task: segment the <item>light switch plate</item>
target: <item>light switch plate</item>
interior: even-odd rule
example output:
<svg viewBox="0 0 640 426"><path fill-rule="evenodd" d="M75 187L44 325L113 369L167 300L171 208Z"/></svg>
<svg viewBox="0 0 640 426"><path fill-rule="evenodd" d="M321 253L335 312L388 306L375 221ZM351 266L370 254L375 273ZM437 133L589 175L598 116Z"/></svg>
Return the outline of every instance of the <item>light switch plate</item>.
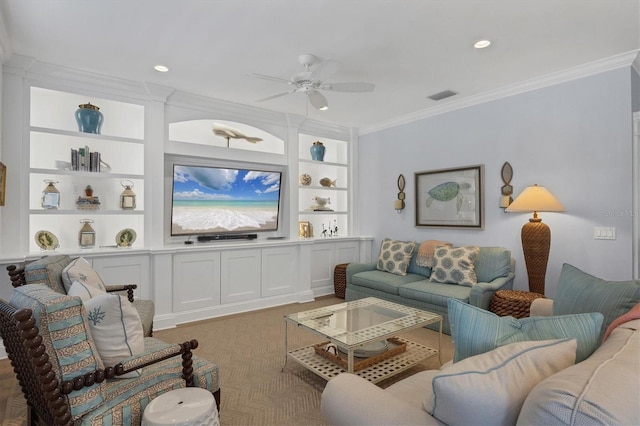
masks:
<svg viewBox="0 0 640 426"><path fill-rule="evenodd" d="M616 228L614 227L595 227L594 230L594 239L615 240L616 238Z"/></svg>

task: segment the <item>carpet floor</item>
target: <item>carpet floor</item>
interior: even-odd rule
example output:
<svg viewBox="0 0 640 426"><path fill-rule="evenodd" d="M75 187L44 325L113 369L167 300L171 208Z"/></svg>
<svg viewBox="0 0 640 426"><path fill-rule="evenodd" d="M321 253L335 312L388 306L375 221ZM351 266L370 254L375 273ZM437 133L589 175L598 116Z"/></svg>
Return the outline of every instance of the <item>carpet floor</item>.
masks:
<svg viewBox="0 0 640 426"><path fill-rule="evenodd" d="M290 360L283 372L284 352L284 315L342 302L343 300L331 296L317 299L313 302L288 305L181 325L173 329L155 331L153 336L165 341L178 343L195 338L200 344L194 354L216 362L220 368L221 392L222 397L220 419L222 425L324 425L320 410L320 396L326 384L325 380ZM26 411L25 404L8 360L1 360L0 365L0 412L3 426L26 425ZM379 384L383 388L403 378L423 370L439 368L438 356L430 358L402 373ZM315 336L289 325L288 334L290 348L313 344L320 340ZM418 329L402 335L410 339L437 348L439 333L426 329ZM453 346L449 336L442 335L442 363L446 362L453 358Z"/></svg>

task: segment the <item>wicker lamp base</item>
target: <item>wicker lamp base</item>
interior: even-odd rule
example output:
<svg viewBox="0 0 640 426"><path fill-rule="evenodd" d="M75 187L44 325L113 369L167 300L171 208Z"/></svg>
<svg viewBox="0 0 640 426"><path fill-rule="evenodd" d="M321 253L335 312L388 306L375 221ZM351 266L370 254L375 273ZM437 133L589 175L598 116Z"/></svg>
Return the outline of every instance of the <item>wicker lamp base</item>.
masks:
<svg viewBox="0 0 640 426"><path fill-rule="evenodd" d="M545 290L545 279L550 248L550 243L551 237L550 232L550 228L538 218L531 218L523 227L521 233L521 237L526 267L528 276L529 290L536 293L544 294Z"/></svg>

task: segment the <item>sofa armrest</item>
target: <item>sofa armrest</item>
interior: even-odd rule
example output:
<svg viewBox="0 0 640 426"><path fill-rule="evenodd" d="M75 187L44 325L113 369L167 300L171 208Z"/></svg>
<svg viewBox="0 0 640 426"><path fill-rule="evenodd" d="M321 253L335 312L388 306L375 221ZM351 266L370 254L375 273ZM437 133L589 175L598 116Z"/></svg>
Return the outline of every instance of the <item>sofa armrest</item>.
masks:
<svg viewBox="0 0 640 426"><path fill-rule="evenodd" d="M373 262L369 263L351 263L347 266L346 275L346 284L351 283L352 276L357 273L365 271L370 271L376 269L377 263Z"/></svg>
<svg viewBox="0 0 640 426"><path fill-rule="evenodd" d="M437 425L441 424L420 407L414 407L386 391L354 374L342 373L330 380L323 391L321 399L321 411L324 418L330 425Z"/></svg>
<svg viewBox="0 0 640 426"><path fill-rule="evenodd" d="M543 316L545 317L552 316L553 310L553 299L539 298L532 301L530 308L530 316Z"/></svg>
<svg viewBox="0 0 640 426"><path fill-rule="evenodd" d="M489 311L492 296L499 290L512 290L515 273L511 272L505 277L499 277L489 282L479 282L472 287L469 299L470 304Z"/></svg>

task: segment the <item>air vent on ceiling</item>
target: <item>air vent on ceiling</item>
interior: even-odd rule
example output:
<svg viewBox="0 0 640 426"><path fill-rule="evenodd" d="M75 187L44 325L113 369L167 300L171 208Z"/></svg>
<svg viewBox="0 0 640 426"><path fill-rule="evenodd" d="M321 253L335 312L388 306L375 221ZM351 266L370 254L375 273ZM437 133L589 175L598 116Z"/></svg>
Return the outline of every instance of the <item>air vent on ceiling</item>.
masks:
<svg viewBox="0 0 640 426"><path fill-rule="evenodd" d="M456 95L457 93L450 90L447 90L440 92L427 97L432 100L437 101Z"/></svg>

